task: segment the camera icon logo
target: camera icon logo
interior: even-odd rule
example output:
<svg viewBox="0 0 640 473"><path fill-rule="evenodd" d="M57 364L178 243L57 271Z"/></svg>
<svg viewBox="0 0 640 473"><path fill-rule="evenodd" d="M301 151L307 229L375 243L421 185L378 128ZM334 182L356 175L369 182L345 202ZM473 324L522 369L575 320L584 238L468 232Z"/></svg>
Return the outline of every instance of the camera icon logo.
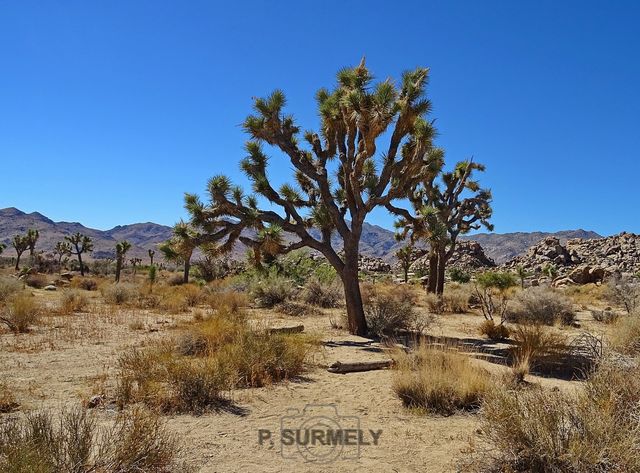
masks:
<svg viewBox="0 0 640 473"><path fill-rule="evenodd" d="M332 404L308 404L301 412L296 409L290 409L287 414L281 418L281 430L280 434L281 446L281 453L283 458L293 458L301 456L308 462L321 463L328 463L339 459L359 459L362 436L359 417L353 416L339 416L336 406Z"/></svg>

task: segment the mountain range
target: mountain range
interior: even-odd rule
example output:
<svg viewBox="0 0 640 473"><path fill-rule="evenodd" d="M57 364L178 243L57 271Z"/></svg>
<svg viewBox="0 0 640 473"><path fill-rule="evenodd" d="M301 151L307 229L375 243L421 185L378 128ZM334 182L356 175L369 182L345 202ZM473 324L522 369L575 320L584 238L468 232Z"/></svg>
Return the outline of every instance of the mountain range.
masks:
<svg viewBox="0 0 640 473"><path fill-rule="evenodd" d="M26 213L14 207L0 209L0 241L8 245L3 255L15 255L10 245L11 238L15 235L24 233L30 228L38 229L40 233L37 249L47 252L51 251L57 241L62 240L64 236L77 232L90 236L94 243L93 258L101 258L113 255L116 241L127 240L133 245L128 255L148 259L147 250L156 249L158 244L170 238L172 233L171 227L150 222L116 226L108 230L99 230L86 227L76 222L55 222L38 212ZM486 254L500 264L509 260L525 252L528 248L547 236L555 236L564 241L573 238L593 239L602 237L595 232L579 229L548 233L544 232L490 233L479 233L463 238L477 241L482 245ZM395 240L393 232L377 225L364 224L361 242L361 253L392 261L396 250L405 244ZM238 248L234 254L243 255L243 249ZM334 243L339 247L339 238Z"/></svg>

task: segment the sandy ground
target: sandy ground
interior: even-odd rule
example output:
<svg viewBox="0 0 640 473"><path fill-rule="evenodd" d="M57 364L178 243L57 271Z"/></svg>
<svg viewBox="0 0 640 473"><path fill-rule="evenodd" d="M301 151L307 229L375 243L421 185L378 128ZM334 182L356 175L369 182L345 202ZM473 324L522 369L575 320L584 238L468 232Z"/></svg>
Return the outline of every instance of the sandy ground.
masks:
<svg viewBox="0 0 640 473"><path fill-rule="evenodd" d="M339 316L337 311L325 311L320 315L298 318L284 316L268 311L251 310L252 316L272 326L303 323L307 332L316 333L327 343L315 357L314 366L303 380L258 389L238 390L230 395L241 412L210 413L200 416L183 415L167 417L169 427L183 441L182 459L200 472L286 472L309 471L362 472L457 471L457 463L479 439L477 414L459 414L448 417L416 415L404 409L391 390L392 371L375 371L340 375L327 372L325 367L336 361L370 360L385 359L387 355L376 347L353 343L367 341L330 327L330 319ZM96 293L89 313L66 316L50 316L33 333L16 336L5 332L0 335L0 379L12 388L24 411L37 408L55 409L78 402L113 386L117 355L129 347L143 346L153 340L176 332L181 324L191 320L191 315L156 314L145 311L118 310L102 305ZM372 441L370 431L382 431L377 445L363 446L359 452L348 448L339 453L324 449L302 451L310 458L339 456L329 464L310 463L295 447L281 446L278 437L283 415L287 426L294 428L313 417L310 412L319 413L344 427L359 424L367 441ZM477 326L483 319L477 315L443 315L431 330L431 334L461 337L477 337ZM530 381L572 390L577 382L531 377ZM34 291L41 302L52 305L59 295ZM273 432L273 441L258 442L260 430ZM97 410L99 416L106 420L116 416L114 409ZM507 368L483 361L476 361L495 373ZM301 414L307 405L315 405L305 415ZM580 313L585 325L589 324L586 313Z"/></svg>

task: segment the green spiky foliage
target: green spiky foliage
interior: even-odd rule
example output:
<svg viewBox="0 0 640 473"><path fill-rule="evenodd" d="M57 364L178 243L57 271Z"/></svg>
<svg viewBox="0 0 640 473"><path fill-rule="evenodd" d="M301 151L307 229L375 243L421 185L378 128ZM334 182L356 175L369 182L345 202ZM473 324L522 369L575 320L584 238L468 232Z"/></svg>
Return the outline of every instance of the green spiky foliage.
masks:
<svg viewBox="0 0 640 473"><path fill-rule="evenodd" d="M90 237L79 232L77 232L74 234L69 236L65 236L65 241L69 243L70 247L70 254L76 255L78 259L81 275L84 276L84 267L82 259L82 254L92 252L94 247L92 239Z"/></svg>
<svg viewBox="0 0 640 473"><path fill-rule="evenodd" d="M39 231L36 229L30 229L27 231L26 238L28 243L28 247L30 256L33 256L35 251L35 247L39 238Z"/></svg>
<svg viewBox="0 0 640 473"><path fill-rule="evenodd" d="M29 247L30 242L27 235L16 235L11 239L11 244L15 251L17 256L16 259L15 270L18 271L19 269L20 260L22 255Z"/></svg>
<svg viewBox="0 0 640 473"><path fill-rule="evenodd" d="M483 227L493 231L493 226L489 221L492 215L491 201L492 197L490 190L481 188L474 176L474 172L483 172L486 168L481 164L469 160L459 162L452 171L439 174L433 172L428 179L419 183L410 197L416 215L399 208L400 219L395 223L401 238L410 237L411 241L424 240L429 244L430 250L429 277L427 291L443 295L447 262L454 253L458 237Z"/></svg>
<svg viewBox="0 0 640 473"><path fill-rule="evenodd" d="M181 221L174 225L172 238L160 245L159 248L166 260L184 264L183 282L188 284L190 270L191 260L193 253L196 248L204 243L201 235L191 224Z"/></svg>
<svg viewBox="0 0 640 473"><path fill-rule="evenodd" d="M71 245L68 241L58 241L55 245L53 250L53 254L57 257L58 265L62 268L62 260L72 254L71 251L72 250Z"/></svg>
<svg viewBox="0 0 640 473"><path fill-rule="evenodd" d="M120 282L121 271L125 260L126 254L131 248L131 243L125 240L117 242L115 247L116 253L116 267L115 282Z"/></svg>
<svg viewBox="0 0 640 473"><path fill-rule="evenodd" d="M408 281L408 273L411 265L413 261L414 251L414 247L411 243L401 248L396 251L395 255L398 260L403 271L404 282L407 283Z"/></svg>
<svg viewBox="0 0 640 473"><path fill-rule="evenodd" d="M255 113L247 117L243 125L250 138L246 145L247 156L241 162L241 168L252 183L252 194L247 195L224 176L215 176L208 183L210 203L204 204L196 195L186 194L186 205L193 223L220 252L229 251L238 240L262 257L306 247L321 251L343 281L350 332L362 335L367 331L358 279L358 261L361 232L366 216L377 207L384 207L395 213L394 201L405 197L432 167L431 162L438 161L442 152L433 146L435 131L432 121L425 119L432 107L425 94L429 70L420 68L404 73L399 84L386 80L375 84L363 60L357 67L343 69L337 73L337 83L332 90L322 89L316 94L320 123L319 131L301 132L293 116L285 113L285 94L279 90L254 102ZM275 189L267 174L268 160L264 145L270 146L290 160L296 180ZM337 234L343 243L344 256L340 256L331 244L332 234ZM258 207L258 195L272 204L267 210Z"/></svg>

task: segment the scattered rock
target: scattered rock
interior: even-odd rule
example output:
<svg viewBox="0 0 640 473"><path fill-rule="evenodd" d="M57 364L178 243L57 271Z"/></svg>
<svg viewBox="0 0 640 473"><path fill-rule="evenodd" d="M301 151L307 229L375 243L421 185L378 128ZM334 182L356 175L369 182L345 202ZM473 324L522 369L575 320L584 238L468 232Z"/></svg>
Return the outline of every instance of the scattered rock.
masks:
<svg viewBox="0 0 640 473"><path fill-rule="evenodd" d="M47 291L56 291L57 289L57 288L54 284L50 284L46 286L43 289Z"/></svg>

